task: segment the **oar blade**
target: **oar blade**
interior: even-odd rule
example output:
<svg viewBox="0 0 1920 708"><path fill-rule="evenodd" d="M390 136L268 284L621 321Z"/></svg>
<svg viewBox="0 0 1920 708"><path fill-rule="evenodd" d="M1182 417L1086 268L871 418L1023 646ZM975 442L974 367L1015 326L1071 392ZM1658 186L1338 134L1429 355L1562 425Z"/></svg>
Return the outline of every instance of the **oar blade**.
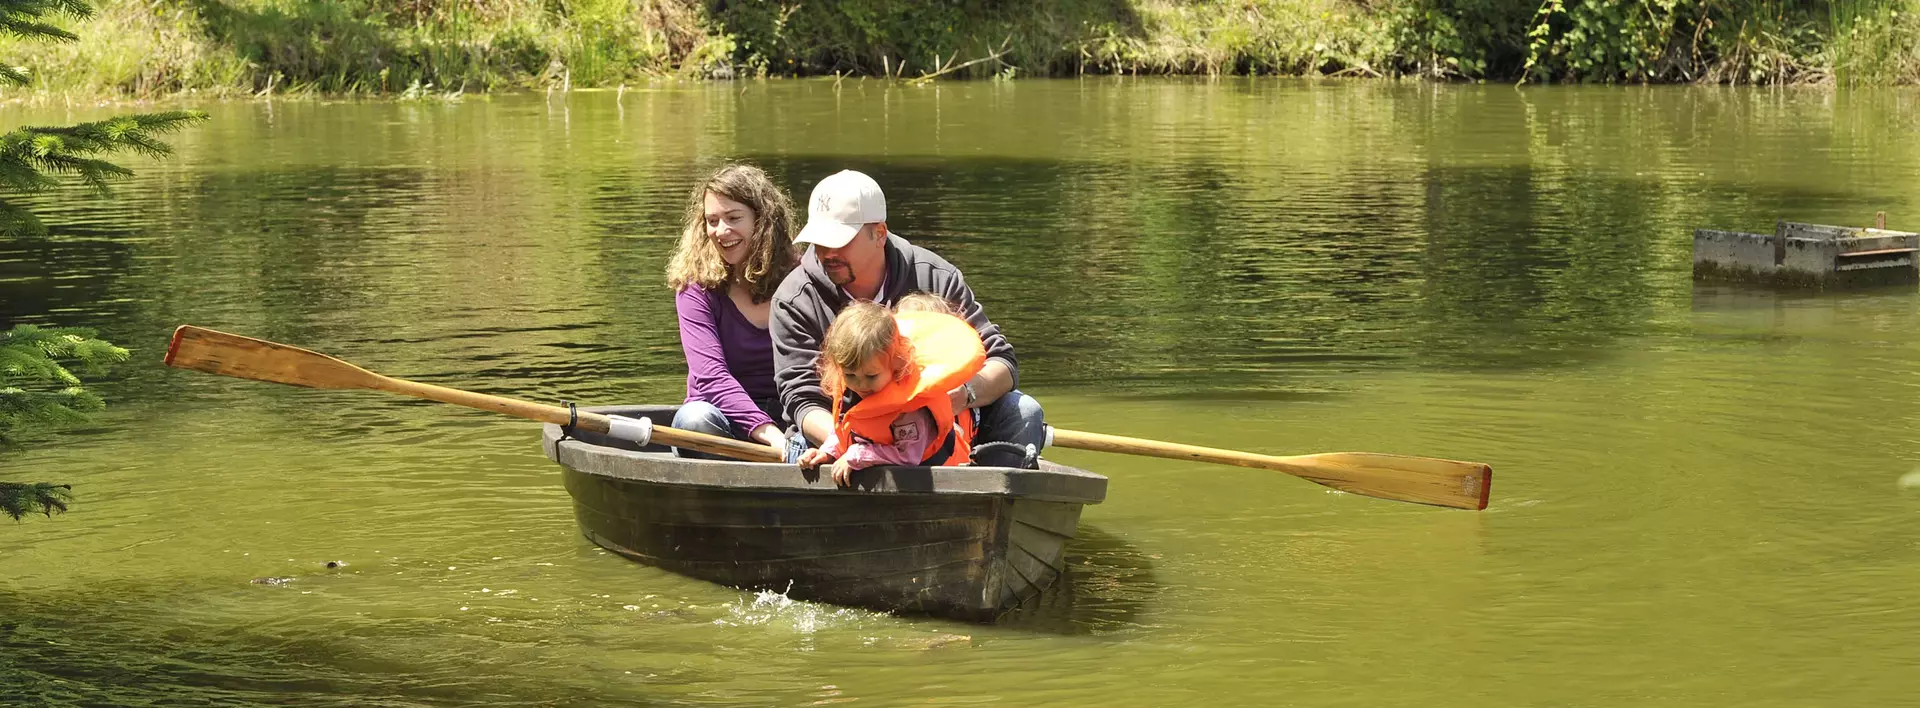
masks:
<svg viewBox="0 0 1920 708"><path fill-rule="evenodd" d="M1299 475L1312 481L1346 492L1372 497L1472 510L1485 510L1490 498L1492 471L1487 464L1434 458L1359 452L1341 452L1308 455L1285 458L1287 462L1304 468Z"/></svg>
<svg viewBox="0 0 1920 708"><path fill-rule="evenodd" d="M313 388L330 389L370 388L380 380L380 376L335 358L307 350L190 325L181 325L175 331L164 362L169 366L227 376Z"/></svg>

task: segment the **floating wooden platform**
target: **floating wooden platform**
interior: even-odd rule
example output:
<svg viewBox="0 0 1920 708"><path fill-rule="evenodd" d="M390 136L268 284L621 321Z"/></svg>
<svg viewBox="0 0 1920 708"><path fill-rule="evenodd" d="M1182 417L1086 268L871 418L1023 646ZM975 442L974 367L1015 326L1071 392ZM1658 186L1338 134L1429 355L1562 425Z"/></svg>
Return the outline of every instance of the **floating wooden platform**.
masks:
<svg viewBox="0 0 1920 708"><path fill-rule="evenodd" d="M559 426L546 425L542 449L561 466L583 535L597 544L639 562L737 588L782 591L792 598L975 621L991 621L1042 593L1064 573L1066 544L1075 533L1082 507L1105 499L1106 477L1042 460L1041 470L988 467L878 467L856 472L853 489L840 489L822 474L807 475L795 465L678 458L662 445L642 448L588 434L562 441ZM670 424L675 406L619 406L592 410Z"/></svg>
<svg viewBox="0 0 1920 708"><path fill-rule="evenodd" d="M1694 230L1694 275L1696 279L1756 283L1793 287L1836 288L1920 282L1920 234L1875 228L1844 227L1780 221L1771 235L1704 229Z"/></svg>

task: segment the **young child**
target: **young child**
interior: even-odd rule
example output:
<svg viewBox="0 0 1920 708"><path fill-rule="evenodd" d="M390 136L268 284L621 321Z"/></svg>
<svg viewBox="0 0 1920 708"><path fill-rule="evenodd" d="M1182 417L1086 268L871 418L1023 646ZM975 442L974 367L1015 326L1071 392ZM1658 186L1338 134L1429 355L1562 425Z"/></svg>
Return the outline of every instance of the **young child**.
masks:
<svg viewBox="0 0 1920 708"><path fill-rule="evenodd" d="M896 303L895 310L900 313L913 312L929 312L953 316L958 316L959 312L950 302L932 293L923 291L917 291L904 296Z"/></svg>
<svg viewBox="0 0 1920 708"><path fill-rule="evenodd" d="M984 351L976 331L954 315L944 301L932 295L916 294L903 298L898 315L873 302L856 302L843 309L827 332L819 364L824 388L834 401L835 435L802 455L798 464L809 469L832 461L831 477L838 486L850 485L852 471L876 465L946 465L967 463L972 424L970 416L956 416L948 392L977 373L984 362Z"/></svg>

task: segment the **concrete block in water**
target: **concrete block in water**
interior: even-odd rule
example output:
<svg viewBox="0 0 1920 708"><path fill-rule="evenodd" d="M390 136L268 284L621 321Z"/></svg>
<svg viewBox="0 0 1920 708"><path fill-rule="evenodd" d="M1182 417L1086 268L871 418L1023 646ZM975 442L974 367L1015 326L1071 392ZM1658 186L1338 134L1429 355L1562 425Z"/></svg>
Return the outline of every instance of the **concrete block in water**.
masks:
<svg viewBox="0 0 1920 708"><path fill-rule="evenodd" d="M1696 279L1759 283L1800 287L1824 288L1920 282L1920 234L1875 228L1852 228L1781 221L1772 235L1703 229L1694 231L1694 275Z"/></svg>

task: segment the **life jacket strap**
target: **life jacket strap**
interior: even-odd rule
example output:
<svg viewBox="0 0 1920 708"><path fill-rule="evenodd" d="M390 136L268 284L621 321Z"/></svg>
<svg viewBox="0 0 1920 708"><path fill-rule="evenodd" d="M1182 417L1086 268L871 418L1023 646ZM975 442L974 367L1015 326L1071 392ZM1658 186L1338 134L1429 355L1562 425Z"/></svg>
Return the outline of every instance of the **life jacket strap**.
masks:
<svg viewBox="0 0 1920 708"><path fill-rule="evenodd" d="M939 448L925 457L923 462L938 466L948 460L954 452L957 434L956 426L950 426Z"/></svg>

